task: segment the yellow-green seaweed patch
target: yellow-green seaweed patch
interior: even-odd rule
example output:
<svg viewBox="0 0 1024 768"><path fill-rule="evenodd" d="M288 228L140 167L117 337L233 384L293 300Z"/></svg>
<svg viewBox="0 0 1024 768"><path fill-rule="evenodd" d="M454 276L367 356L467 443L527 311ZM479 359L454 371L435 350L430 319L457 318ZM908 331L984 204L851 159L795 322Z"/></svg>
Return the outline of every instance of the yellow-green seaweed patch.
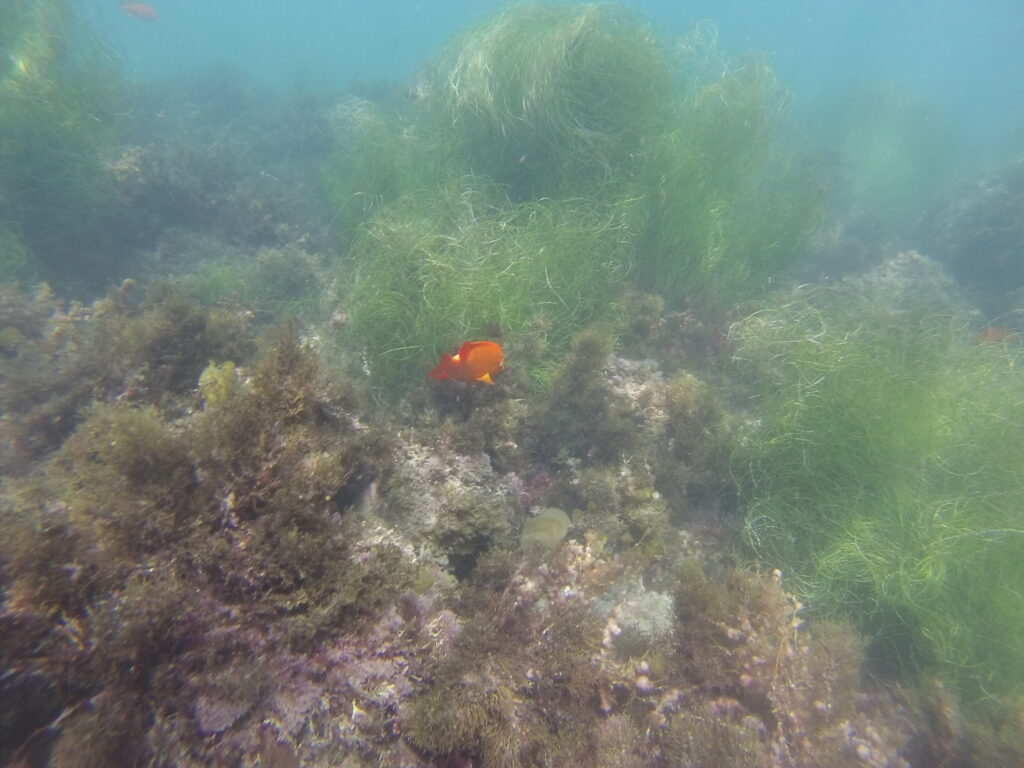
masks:
<svg viewBox="0 0 1024 768"><path fill-rule="evenodd" d="M1017 355L969 343L968 327L958 319L933 315L930 308L901 310L852 300L841 291L805 290L789 303L758 312L733 328L738 360L761 382L762 402L758 423L734 461L735 475L745 478L746 534L751 547L771 565L787 573L787 585L819 613L846 612L870 635L869 655L885 666L938 673L968 698L1020 697L1024 651L1024 580L1019 564L1024 556L1024 534L1019 523L1024 494L1020 468L1024 451L1024 387Z"/></svg>

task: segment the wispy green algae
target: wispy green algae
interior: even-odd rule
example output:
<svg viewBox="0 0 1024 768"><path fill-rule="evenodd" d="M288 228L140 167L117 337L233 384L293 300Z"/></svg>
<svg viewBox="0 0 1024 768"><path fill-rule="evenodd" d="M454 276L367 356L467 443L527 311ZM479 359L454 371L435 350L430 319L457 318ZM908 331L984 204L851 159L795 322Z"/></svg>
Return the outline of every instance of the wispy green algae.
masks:
<svg viewBox="0 0 1024 768"><path fill-rule="evenodd" d="M369 373L383 392L400 393L442 352L468 339L499 336L538 385L569 339L594 319L615 316L614 300L632 285L667 298L726 307L758 290L797 259L823 208L818 165L787 128L785 91L762 56L727 63L709 38L694 36L676 57L636 15L610 5L513 4L454 40L417 84L413 106L401 111L348 101L339 112L336 157L323 178L337 208L345 281L344 300Z"/></svg>
<svg viewBox="0 0 1024 768"><path fill-rule="evenodd" d="M94 266L110 256L103 248L110 245L108 229L115 200L113 178L107 165L122 122L123 80L108 50L88 27L82 11L68 0L42 0L34 3L8 2L0 10L0 50L5 53L0 75L0 279L67 278L66 261L73 256L79 266L77 277L81 279L83 260Z"/></svg>
<svg viewBox="0 0 1024 768"><path fill-rule="evenodd" d="M800 259L809 234L821 220L825 198L824 176L818 159L809 151L788 117L789 94L764 55L750 54L733 62L717 48L717 34L711 25L701 24L676 47L683 83L672 128L651 139L636 189L644 203L637 207L637 254L633 279L639 288L673 298L684 296L713 304L742 299Z"/></svg>
<svg viewBox="0 0 1024 768"><path fill-rule="evenodd" d="M630 173L641 163L647 140L669 127L674 109L672 68L653 32L635 13L611 4L518 3L456 38L436 61L422 81L424 108L431 126L451 137L454 163L507 186L513 200L582 195L590 187Z"/></svg>
<svg viewBox="0 0 1024 768"><path fill-rule="evenodd" d="M838 292L811 289L790 302L754 314L734 329L738 356L760 383L760 421L733 465L745 493L747 541L761 557L787 574L787 582L818 613L846 612L857 620L872 639L872 656L885 667L935 672L953 684L968 700L1021 693L1017 671L1024 656L1024 585L1018 564L1024 556L1024 537L1017 513L1024 501L1024 486L1019 469L1024 456L1024 389L1018 353L972 344L965 325L953 318L852 301Z"/></svg>
<svg viewBox="0 0 1024 768"><path fill-rule="evenodd" d="M629 235L617 210L579 200L559 202L548 200L512 205L498 186L483 178L464 177L439 188L406 197L370 220L351 249L356 273L349 299L353 334L365 343L366 363L374 380L391 387L423 377L444 351L452 351L466 339L492 338L513 343L509 349L539 358L541 354L564 349L575 330L602 311L627 268Z"/></svg>

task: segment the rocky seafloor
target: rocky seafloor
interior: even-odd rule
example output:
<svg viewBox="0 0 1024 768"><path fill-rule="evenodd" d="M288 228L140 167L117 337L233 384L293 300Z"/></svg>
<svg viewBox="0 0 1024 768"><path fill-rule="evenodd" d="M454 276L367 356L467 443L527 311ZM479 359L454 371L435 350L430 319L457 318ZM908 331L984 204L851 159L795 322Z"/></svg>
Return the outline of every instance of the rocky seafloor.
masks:
<svg viewBox="0 0 1024 768"><path fill-rule="evenodd" d="M371 404L351 382L322 362L317 340L293 323L254 333L251 315L203 308L189 298L125 284L94 304L66 305L43 291L4 291L3 460L2 757L6 765L546 766L895 766L939 764L957 751L953 709L938 687L923 698L865 675L862 643L849 624L804 620L800 603L785 590L785 574L755 571L729 554L736 525L726 450L745 417L703 379L681 368L667 375L656 361L619 356L600 331L582 334L542 400L514 389L439 382L413 417ZM689 328L696 348L711 329L667 312L648 331ZM553 508L565 514L524 536L526 521Z"/></svg>

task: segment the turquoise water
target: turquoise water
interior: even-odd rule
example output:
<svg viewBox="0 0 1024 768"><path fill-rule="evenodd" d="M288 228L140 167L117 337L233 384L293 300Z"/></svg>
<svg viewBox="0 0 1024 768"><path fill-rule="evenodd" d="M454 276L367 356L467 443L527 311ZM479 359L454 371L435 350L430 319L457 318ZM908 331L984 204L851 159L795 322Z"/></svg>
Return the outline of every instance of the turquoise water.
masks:
<svg viewBox="0 0 1024 768"><path fill-rule="evenodd" d="M627 4L648 17L655 30L666 39L685 34L700 20L710 20L717 26L722 47L733 54L753 49L769 53L773 66L794 93L798 110L811 116L832 93L860 82L895 81L951 113L964 132L962 150L972 157L989 159L1024 141L1024 115L1018 83L1024 82L1024 58L1019 51L1024 35L1024 8L1013 0L987 0L971 4L953 1L927 3L871 1L824 4L810 0L753 3L734 0L677 3L635 0ZM306 88L342 87L353 81L409 80L451 36L503 4L492 0L434 0L430 2L367 2L315 0L272 2L177 0L152 2L160 20L147 24L125 14L113 0L90 0L92 11L136 75L142 80L183 75L217 65L231 65L260 82L284 85L300 83Z"/></svg>

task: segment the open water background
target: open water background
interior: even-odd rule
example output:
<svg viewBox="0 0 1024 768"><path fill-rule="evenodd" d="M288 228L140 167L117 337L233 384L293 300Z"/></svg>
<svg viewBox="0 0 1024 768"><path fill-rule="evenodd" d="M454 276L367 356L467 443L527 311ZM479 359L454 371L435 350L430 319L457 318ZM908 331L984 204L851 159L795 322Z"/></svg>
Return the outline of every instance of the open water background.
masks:
<svg viewBox="0 0 1024 768"><path fill-rule="evenodd" d="M770 4L736 0L636 0L626 3L645 15L666 44L690 31L699 20L711 20L718 29L720 47L733 55L752 50L764 52L793 94L795 113L811 122L849 91L864 86L895 89L934 106L959 136L959 151L965 172L996 164L1024 150L1024 5L1018 0L951 0L924 3L913 0L853 0L829 3L812 0L779 0ZM418 71L452 36L503 5L495 0L379 0L359 2L346 0L150 0L161 18L150 24L126 15L113 0L88 0L102 34L113 42L133 75L142 81L190 75L216 66L236 69L262 84L317 91L343 88L355 82L412 81Z"/></svg>

